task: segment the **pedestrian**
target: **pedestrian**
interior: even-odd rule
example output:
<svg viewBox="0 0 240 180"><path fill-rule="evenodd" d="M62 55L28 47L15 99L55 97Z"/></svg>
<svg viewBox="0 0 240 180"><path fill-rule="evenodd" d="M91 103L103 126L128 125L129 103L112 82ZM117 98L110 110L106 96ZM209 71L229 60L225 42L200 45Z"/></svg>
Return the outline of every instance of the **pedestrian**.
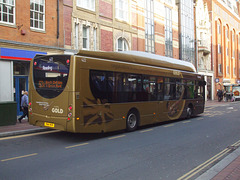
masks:
<svg viewBox="0 0 240 180"><path fill-rule="evenodd" d="M21 110L23 111L23 115L17 120L21 123L21 121L26 115L28 118L28 92L26 91L25 90L24 94L21 99Z"/></svg>
<svg viewBox="0 0 240 180"><path fill-rule="evenodd" d="M222 90L218 89L217 91L218 101L220 102L222 100L223 96L223 94Z"/></svg>

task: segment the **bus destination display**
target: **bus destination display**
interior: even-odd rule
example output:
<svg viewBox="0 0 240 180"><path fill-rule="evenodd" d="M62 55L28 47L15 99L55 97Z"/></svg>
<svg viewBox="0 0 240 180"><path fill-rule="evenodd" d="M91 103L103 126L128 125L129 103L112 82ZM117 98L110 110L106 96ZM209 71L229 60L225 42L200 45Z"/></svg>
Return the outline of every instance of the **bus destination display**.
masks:
<svg viewBox="0 0 240 180"><path fill-rule="evenodd" d="M53 81L47 80L43 81L41 80L38 82L39 88L54 88L59 89L57 88L62 88L63 82L61 81Z"/></svg>

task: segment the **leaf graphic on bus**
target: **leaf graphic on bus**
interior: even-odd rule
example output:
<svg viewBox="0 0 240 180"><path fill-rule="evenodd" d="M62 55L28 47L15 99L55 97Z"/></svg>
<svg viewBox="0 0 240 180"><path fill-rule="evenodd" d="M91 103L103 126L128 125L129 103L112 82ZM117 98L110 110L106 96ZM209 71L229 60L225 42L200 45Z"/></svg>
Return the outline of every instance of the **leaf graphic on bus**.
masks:
<svg viewBox="0 0 240 180"><path fill-rule="evenodd" d="M181 95L179 99L180 100L175 101L171 101L167 102L168 116L168 117L170 120L177 119L179 118L182 113L183 109L185 105L185 101L183 99L184 92L185 88L183 88Z"/></svg>
<svg viewBox="0 0 240 180"><path fill-rule="evenodd" d="M83 109L84 125L87 126L95 124L99 124L100 125L103 123L107 123L112 121L113 119L113 114L110 109L110 105L103 100L101 103L100 99L95 100L87 99L89 98L84 98L83 105Z"/></svg>

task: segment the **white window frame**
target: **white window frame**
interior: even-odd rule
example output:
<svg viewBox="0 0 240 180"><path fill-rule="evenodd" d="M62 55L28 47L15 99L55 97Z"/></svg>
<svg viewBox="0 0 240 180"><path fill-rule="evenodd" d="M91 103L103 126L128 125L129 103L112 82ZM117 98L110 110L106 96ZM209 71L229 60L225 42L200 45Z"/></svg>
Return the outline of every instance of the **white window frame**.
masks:
<svg viewBox="0 0 240 180"><path fill-rule="evenodd" d="M85 25L83 25L82 31L82 35L83 49L85 50L89 50L89 33L90 27ZM86 29L86 35L84 32ZM86 47L83 45L86 44ZM86 43L83 42L86 41Z"/></svg>
<svg viewBox="0 0 240 180"><path fill-rule="evenodd" d="M79 7L93 11L95 11L95 0L77 0L77 6Z"/></svg>
<svg viewBox="0 0 240 180"><path fill-rule="evenodd" d="M6 0L6 3L5 3L1 0L0 1L0 10L1 8L0 15L0 23L8 24L13 25L15 24L15 0ZM12 17L11 20L12 18L12 22L10 22L10 17ZM6 7L6 12L3 11L3 9L4 11ZM3 20L6 18L6 21ZM9 10L12 9L12 11Z"/></svg>
<svg viewBox="0 0 240 180"><path fill-rule="evenodd" d="M128 51L129 49L127 40L124 38L121 37L117 39L116 46L116 51ZM121 43L122 44L119 43L120 41Z"/></svg>
<svg viewBox="0 0 240 180"><path fill-rule="evenodd" d="M128 0L117 0L115 1L116 17L117 19L122 20L127 22L129 18L128 19L129 13L129 7Z"/></svg>
<svg viewBox="0 0 240 180"><path fill-rule="evenodd" d="M45 0L30 0L30 27L31 29L45 31ZM33 3L39 6L34 6L33 8L34 8L33 10L31 5ZM44 6L43 7L41 10L40 5ZM40 27L41 25L42 23L42 27Z"/></svg>

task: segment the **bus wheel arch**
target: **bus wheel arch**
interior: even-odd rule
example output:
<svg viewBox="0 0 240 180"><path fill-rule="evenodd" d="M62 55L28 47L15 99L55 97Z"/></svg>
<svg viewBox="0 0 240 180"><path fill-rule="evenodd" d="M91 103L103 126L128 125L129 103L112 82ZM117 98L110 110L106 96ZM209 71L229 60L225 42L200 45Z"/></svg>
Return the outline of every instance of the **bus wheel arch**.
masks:
<svg viewBox="0 0 240 180"><path fill-rule="evenodd" d="M140 121L140 116L139 111L135 108L133 108L129 110L127 115L126 122L126 130L128 131L132 131L136 130L139 125Z"/></svg>
<svg viewBox="0 0 240 180"><path fill-rule="evenodd" d="M191 102L187 107L186 111L187 113L186 118L188 119L192 117L193 115L193 105Z"/></svg>

